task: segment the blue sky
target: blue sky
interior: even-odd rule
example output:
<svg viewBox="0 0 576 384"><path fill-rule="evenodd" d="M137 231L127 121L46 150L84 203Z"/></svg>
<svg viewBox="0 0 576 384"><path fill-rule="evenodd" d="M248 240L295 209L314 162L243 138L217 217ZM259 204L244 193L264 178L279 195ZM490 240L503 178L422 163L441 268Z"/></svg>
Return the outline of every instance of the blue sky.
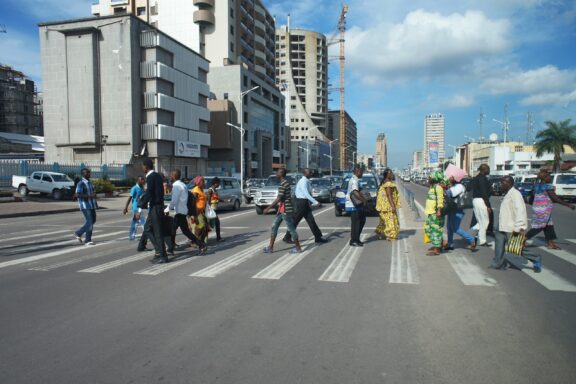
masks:
<svg viewBox="0 0 576 384"><path fill-rule="evenodd" d="M492 119L503 120L504 104L508 104L512 138L525 139L528 112L533 112L536 131L542 129L546 120L576 119L576 1L542 0L349 0L346 43L346 92L347 110L358 123L359 153L374 153L376 135L381 131L389 136L389 161L394 166L405 166L410 160L412 151L422 148L424 115L441 111L446 117L446 144L461 144L466 136L477 137L479 133L477 120L481 110L486 114L484 133L501 133L501 126ZM5 24L9 33L0 35L0 61L22 70L35 80L41 81L36 22L90 16L90 0L1 0L0 5L0 24ZM329 0L263 0L276 18L278 26L285 24L286 14L291 13L292 26L316 30L330 36L335 32L340 9L340 2ZM335 88L338 84L337 61L331 63L331 82ZM331 107L338 108L338 94L333 93Z"/></svg>

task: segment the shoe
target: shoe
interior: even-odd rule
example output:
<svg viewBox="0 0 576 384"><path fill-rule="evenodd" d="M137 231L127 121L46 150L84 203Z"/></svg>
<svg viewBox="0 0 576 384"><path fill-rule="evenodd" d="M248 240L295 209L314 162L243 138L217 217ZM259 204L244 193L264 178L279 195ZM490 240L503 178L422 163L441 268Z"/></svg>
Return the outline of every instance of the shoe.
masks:
<svg viewBox="0 0 576 384"><path fill-rule="evenodd" d="M483 244L480 245L486 247L490 247L493 245L487 242Z"/></svg>
<svg viewBox="0 0 576 384"><path fill-rule="evenodd" d="M151 249L145 248L137 248L137 252L146 252L151 251Z"/></svg>
<svg viewBox="0 0 576 384"><path fill-rule="evenodd" d="M295 254L302 253L302 250L300 249L298 249L294 247L294 249L293 247L290 251L291 254Z"/></svg>
<svg viewBox="0 0 576 384"><path fill-rule="evenodd" d="M221 238L217 238L217 242L223 242L226 240L224 239L220 237Z"/></svg>
<svg viewBox="0 0 576 384"><path fill-rule="evenodd" d="M77 241L81 244L83 244L83 242L82 238L75 233L74 232L74 236Z"/></svg>
<svg viewBox="0 0 576 384"><path fill-rule="evenodd" d="M151 259L150 262L154 264L162 264L169 263L169 259L166 257L155 257Z"/></svg>
<svg viewBox="0 0 576 384"><path fill-rule="evenodd" d="M282 241L288 244L292 244L294 243L293 240L292 240L288 238L283 238Z"/></svg>
<svg viewBox="0 0 576 384"><path fill-rule="evenodd" d="M540 273L542 269L541 268L541 262L533 262L533 271L536 273Z"/></svg>
<svg viewBox="0 0 576 384"><path fill-rule="evenodd" d="M453 251L456 249L452 246L447 246L442 249L445 251Z"/></svg>
<svg viewBox="0 0 576 384"><path fill-rule="evenodd" d="M350 242L349 245L353 247L363 247L364 244L359 242Z"/></svg>
<svg viewBox="0 0 576 384"><path fill-rule="evenodd" d="M316 244L321 244L326 243L329 241L323 238L320 238L315 241Z"/></svg>
<svg viewBox="0 0 576 384"><path fill-rule="evenodd" d="M135 237L128 237L128 240L131 241L135 240Z"/></svg>
<svg viewBox="0 0 576 384"><path fill-rule="evenodd" d="M266 246L263 250L263 252L269 254L269 253L273 253L273 249L268 246Z"/></svg>
<svg viewBox="0 0 576 384"><path fill-rule="evenodd" d="M199 255L205 255L207 252L208 248L209 247L205 246L201 248L199 248Z"/></svg>
<svg viewBox="0 0 576 384"><path fill-rule="evenodd" d="M358 241L359 246L364 246L364 242L360 241Z"/></svg>
<svg viewBox="0 0 576 384"><path fill-rule="evenodd" d="M85 243L85 245L90 246L91 246L95 245L95 242L91 241L89 241Z"/></svg>

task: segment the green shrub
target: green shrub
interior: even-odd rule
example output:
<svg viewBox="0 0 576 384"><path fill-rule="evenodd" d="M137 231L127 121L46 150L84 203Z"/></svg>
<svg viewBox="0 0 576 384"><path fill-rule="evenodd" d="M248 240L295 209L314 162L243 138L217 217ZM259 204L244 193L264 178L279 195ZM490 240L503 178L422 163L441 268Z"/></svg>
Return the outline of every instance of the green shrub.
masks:
<svg viewBox="0 0 576 384"><path fill-rule="evenodd" d="M93 181L93 185L96 193L110 193L114 191L114 185L109 180L103 179L98 179Z"/></svg>

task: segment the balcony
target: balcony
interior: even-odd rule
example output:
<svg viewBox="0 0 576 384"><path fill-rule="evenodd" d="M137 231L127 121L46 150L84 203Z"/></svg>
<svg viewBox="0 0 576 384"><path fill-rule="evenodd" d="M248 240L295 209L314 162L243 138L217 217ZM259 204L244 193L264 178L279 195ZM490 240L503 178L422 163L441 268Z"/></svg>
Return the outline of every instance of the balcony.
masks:
<svg viewBox="0 0 576 384"><path fill-rule="evenodd" d="M215 21L215 19L214 15L212 11L206 10L196 10L193 15L193 19L194 23L208 25L206 24L214 25Z"/></svg>
<svg viewBox="0 0 576 384"><path fill-rule="evenodd" d="M199 6L206 6L214 8L215 2L214 0L194 0L193 3L194 5Z"/></svg>

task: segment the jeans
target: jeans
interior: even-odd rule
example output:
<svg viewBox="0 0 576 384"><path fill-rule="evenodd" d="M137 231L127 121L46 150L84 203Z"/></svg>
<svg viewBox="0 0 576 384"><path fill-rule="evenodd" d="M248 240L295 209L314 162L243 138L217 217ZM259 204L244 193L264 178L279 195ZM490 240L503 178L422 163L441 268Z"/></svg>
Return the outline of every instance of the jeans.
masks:
<svg viewBox="0 0 576 384"><path fill-rule="evenodd" d="M144 228L144 233L140 240L138 249L144 249L145 245L146 239L150 239L155 249L156 256L167 258L166 250L162 230L162 216L164 215L163 206L157 205L150 208L148 216Z"/></svg>
<svg viewBox="0 0 576 384"><path fill-rule="evenodd" d="M533 262L541 263L541 256L532 254L525 249L522 253L522 256L506 253L506 245L509 239L512 235L511 233L503 232L496 230L495 233L495 254L490 267L497 269L505 269L509 264L518 269L527 268L529 260Z"/></svg>
<svg viewBox="0 0 576 384"><path fill-rule="evenodd" d="M312 232L314 236L316 241L322 240L322 233L315 221L310 204L310 202L306 199L300 199L296 198L295 201L295 205L296 211L294 215L294 224L296 228L302 219L305 219ZM291 237L289 231L284 235L284 240L290 241Z"/></svg>
<svg viewBox="0 0 576 384"><path fill-rule="evenodd" d="M351 212L351 238L350 243L360 243L360 235L366 222L366 212L361 208Z"/></svg>
<svg viewBox="0 0 576 384"><path fill-rule="evenodd" d="M81 209L85 219L85 222L83 226L74 233L80 237L85 233L85 242L90 242L92 239L93 226L96 218L95 217L96 214L94 209Z"/></svg>
<svg viewBox="0 0 576 384"><path fill-rule="evenodd" d="M292 213L288 214L284 213L282 214L277 214L274 222L271 229L271 234L274 239L277 235L280 224L284 221L288 230L291 235L292 240L297 241L298 239L298 235L296 231L296 227L294 224Z"/></svg>
<svg viewBox="0 0 576 384"><path fill-rule="evenodd" d="M474 237L460 227L460 225L465 215L465 211L459 210L449 214L447 223L448 235L447 233L448 239L448 246L453 248L453 242L454 234L457 234L471 244L474 243Z"/></svg>
<svg viewBox="0 0 576 384"><path fill-rule="evenodd" d="M143 230L146 221L146 217L144 213L142 211L140 215L140 220L137 220L135 216L137 214L135 213L134 212L129 232L129 239L132 240L135 238L137 232L137 228L138 224L142 227Z"/></svg>

